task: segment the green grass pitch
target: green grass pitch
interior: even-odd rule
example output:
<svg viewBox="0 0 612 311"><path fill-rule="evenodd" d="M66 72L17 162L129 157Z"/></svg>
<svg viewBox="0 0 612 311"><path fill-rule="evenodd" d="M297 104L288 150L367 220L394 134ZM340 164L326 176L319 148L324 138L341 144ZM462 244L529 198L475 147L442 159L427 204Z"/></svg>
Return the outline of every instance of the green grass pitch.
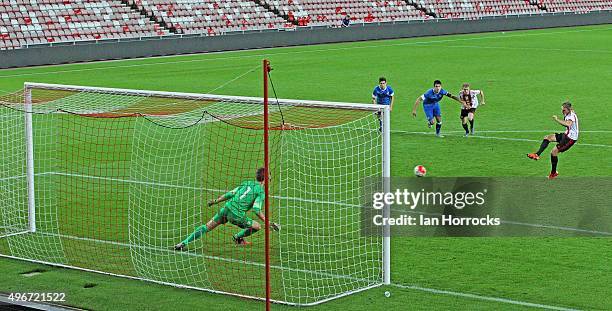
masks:
<svg viewBox="0 0 612 311"><path fill-rule="evenodd" d="M571 99L580 118L581 134L578 144L559 158L560 179L567 176L612 176L612 111L608 106L612 48L608 42L612 34L610 25L349 43L147 59L5 70L0 71L0 92L10 92L20 89L24 81L123 88L252 96L261 96L261 59L269 58L273 67L272 76L278 97L368 103L379 76L385 76L396 93L395 107L392 113L391 176L410 176L415 165L424 164L431 176L546 176L550 168L547 153L540 162L528 161L524 154L535 151L544 135L563 130L550 119L552 114L561 115L560 103ZM425 310L434 309L507 310L552 306L577 309L612 310L609 286L612 282L611 253L612 241L608 238L410 238L392 238L392 286L383 286L308 309L323 310L344 308L354 310L403 309ZM180 309L241 310L264 307L261 302L28 263L0 258L0 292L65 292L69 305L97 310L142 309ZM484 90L487 104L478 109L474 137L463 138L459 118L459 105L448 98L442 101L444 139L434 138L419 107L417 119L409 115L415 99L430 87L434 79L442 80L444 89L456 93L463 82L470 82L473 88ZM41 274L27 279L19 274L36 269L46 270ZM120 246L111 246L105 251L118 253ZM122 258L118 255L116 264L120 268ZM296 309L278 305L276 309ZM72 247L78 249L80 242L75 241ZM0 250L7 245L0 239Z"/></svg>

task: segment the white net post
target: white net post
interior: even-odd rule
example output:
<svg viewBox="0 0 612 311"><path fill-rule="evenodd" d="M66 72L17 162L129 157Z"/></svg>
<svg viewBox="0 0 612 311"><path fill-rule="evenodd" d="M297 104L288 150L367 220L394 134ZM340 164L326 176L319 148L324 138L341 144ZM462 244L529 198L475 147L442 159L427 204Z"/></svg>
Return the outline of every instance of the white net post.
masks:
<svg viewBox="0 0 612 311"><path fill-rule="evenodd" d="M22 235L29 232L27 198L27 185L25 167L25 151L26 147L25 138L25 123L24 112L12 109L4 106L0 106L0 239L17 235ZM19 96L23 96L22 92Z"/></svg>
<svg viewBox="0 0 612 311"><path fill-rule="evenodd" d="M383 150L382 153L383 157L382 161L383 165L383 191L386 193L390 193L390 122L390 110L388 106L386 106L382 113L382 118L383 122L382 127L382 131L383 141L382 145ZM383 229L383 283L387 285L391 284L390 243L390 226L387 222ZM385 204L383 211L383 217L386 219L390 218L390 205Z"/></svg>
<svg viewBox="0 0 612 311"><path fill-rule="evenodd" d="M35 194L34 189L35 189L34 172L34 150L33 133L32 114L33 110L32 103L32 89L26 86L24 89L25 131L26 155L26 169L27 189L28 211L28 217L29 231L33 233L36 232Z"/></svg>

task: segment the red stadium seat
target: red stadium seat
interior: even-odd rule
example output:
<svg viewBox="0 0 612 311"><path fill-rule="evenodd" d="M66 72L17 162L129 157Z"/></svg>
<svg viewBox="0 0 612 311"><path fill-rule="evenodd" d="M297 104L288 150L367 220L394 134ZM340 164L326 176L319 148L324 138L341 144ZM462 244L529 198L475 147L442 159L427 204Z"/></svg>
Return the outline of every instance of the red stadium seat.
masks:
<svg viewBox="0 0 612 311"><path fill-rule="evenodd" d="M131 11L130 7L124 4L119 0L103 0L99 1L77 0L39 0L38 2L24 1L19 10L14 10L9 2L0 3L0 13L6 12L1 21L6 22L10 25L20 25L20 27L8 29L6 26L6 31L0 27L0 38L7 38L11 33L19 40L14 42L14 46L18 48L24 45L31 45L39 43L50 43L89 39L117 38L121 37L140 36L134 29L126 25L133 23L147 26L145 36L165 35L170 32L164 28L153 29L154 23L146 16ZM102 29L103 34L91 35L91 29ZM108 20L110 24L104 24Z"/></svg>
<svg viewBox="0 0 612 311"><path fill-rule="evenodd" d="M402 0L382 0L374 1L352 0L262 0L191 0L187 2L180 0L40 0L33 1L18 0L18 7L7 1L0 3L0 41L5 49L40 43L95 39L164 36L172 33L216 35L226 32L271 29L292 29L296 27L325 26L339 26L343 18L348 14L352 23L364 23L430 19L434 14L440 18L457 18L476 19L488 16L526 14L539 14L547 12L568 12L583 13L595 10L612 10L612 1L608 0ZM133 11L130 7L136 7L140 12Z"/></svg>

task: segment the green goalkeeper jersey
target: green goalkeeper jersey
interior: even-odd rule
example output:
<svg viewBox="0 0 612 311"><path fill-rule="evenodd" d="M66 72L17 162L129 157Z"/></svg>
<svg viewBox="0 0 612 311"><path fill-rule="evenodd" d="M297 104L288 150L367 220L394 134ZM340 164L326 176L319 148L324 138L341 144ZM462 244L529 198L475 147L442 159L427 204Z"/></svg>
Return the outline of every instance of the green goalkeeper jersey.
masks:
<svg viewBox="0 0 612 311"><path fill-rule="evenodd" d="M247 212L252 209L256 213L261 212L261 209L264 204L265 194L264 190L259 182L253 181L244 181L237 187L223 196L229 200L225 203L225 207L229 209L236 217L244 217Z"/></svg>

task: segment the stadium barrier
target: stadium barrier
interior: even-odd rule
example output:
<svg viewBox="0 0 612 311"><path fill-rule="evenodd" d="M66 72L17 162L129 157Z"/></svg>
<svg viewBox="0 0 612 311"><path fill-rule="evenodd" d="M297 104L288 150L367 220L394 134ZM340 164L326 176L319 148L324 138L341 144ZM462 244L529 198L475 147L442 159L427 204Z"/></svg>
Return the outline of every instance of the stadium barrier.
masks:
<svg viewBox="0 0 612 311"><path fill-rule="evenodd" d="M18 67L133 58L251 49L372 40L443 35L565 27L604 24L612 24L612 11L598 11L582 14L563 13L540 15L511 15L478 19L479 20L436 19L425 21L419 21L384 23L358 24L345 28L311 27L289 31L277 30L270 30L254 32L240 32L217 36L181 36L177 35L151 38L108 40L37 45L22 49L0 51L0 69Z"/></svg>

